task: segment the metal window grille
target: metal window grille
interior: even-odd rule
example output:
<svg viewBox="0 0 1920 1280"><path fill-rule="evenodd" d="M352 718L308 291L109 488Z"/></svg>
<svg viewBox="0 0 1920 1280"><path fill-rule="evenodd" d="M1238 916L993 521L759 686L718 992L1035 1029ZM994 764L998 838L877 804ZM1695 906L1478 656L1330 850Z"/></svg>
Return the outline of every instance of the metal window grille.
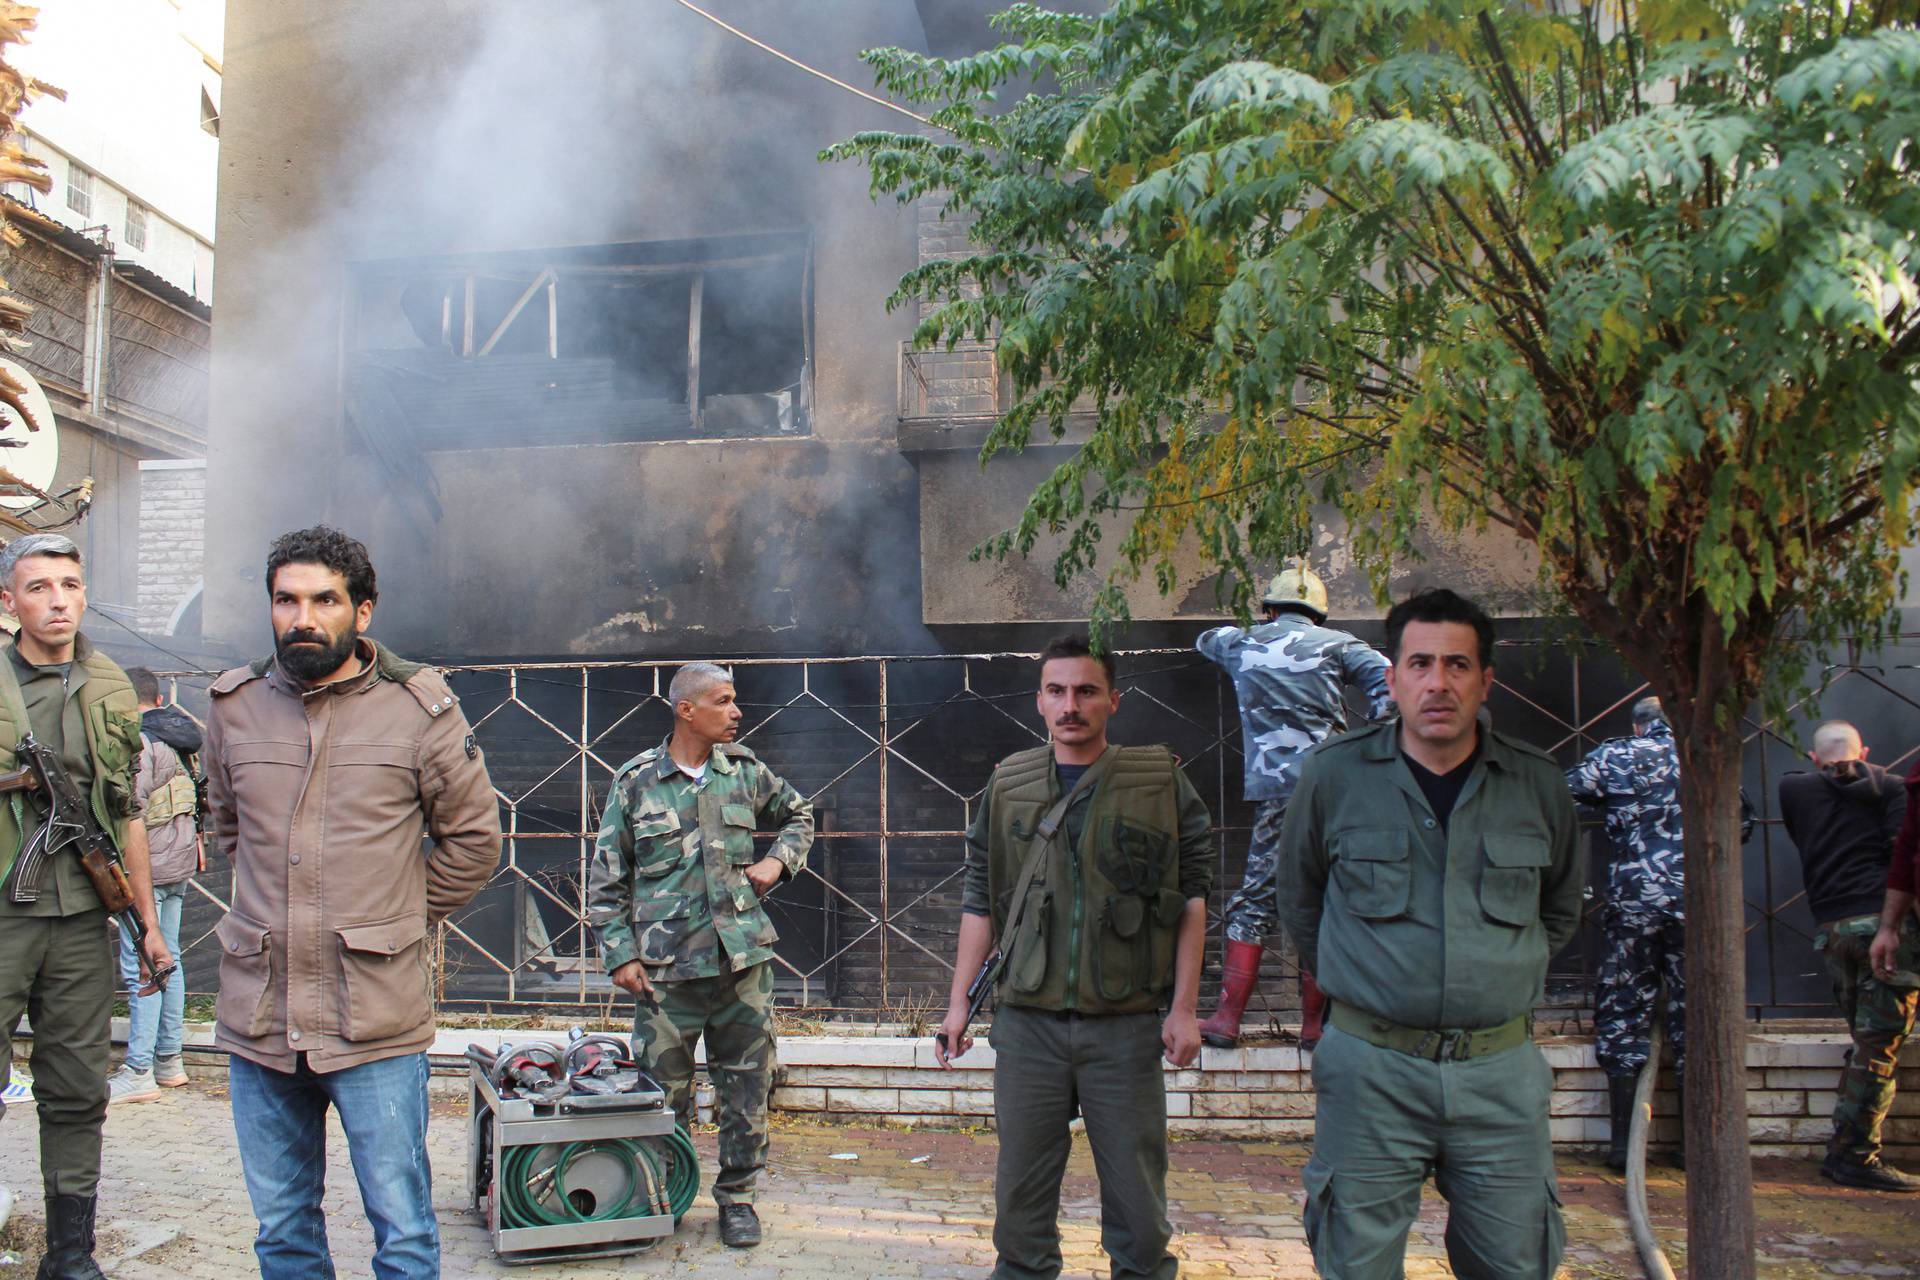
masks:
<svg viewBox="0 0 1920 1280"><path fill-rule="evenodd" d="M914 1017L944 1007L958 918L962 841L993 764L1011 751L1041 742L1030 654L734 660L731 664L747 719L741 740L814 801L819 833L807 868L768 900L781 935L776 962L780 1000L827 1015ZM607 791L620 764L665 738L671 722L665 693L674 662L478 665L449 670L487 759L502 808L505 847L499 872L477 899L439 928L436 983L448 1008L514 1010L608 1007L614 1003L584 911L584 881ZM1824 1015L1832 1010L1793 849L1777 817L1774 791L1781 773L1804 765L1799 739L1819 719L1841 716L1862 726L1876 761L1904 774L1920 751L1920 634L1882 655L1883 665L1840 664L1817 672L1824 688L1794 708L1792 724L1747 716L1745 784L1762 818L1745 851L1750 1011L1757 1017ZM1239 883L1253 812L1241 799L1242 745L1232 687L1216 668L1187 649L1122 654L1117 741L1169 743L1214 813L1216 869L1208 964L1217 963L1220 907ZM1629 732L1628 709L1647 689L1598 646L1568 641L1502 645L1491 711L1497 728L1547 750L1566 767L1607 737ZM1588 928L1553 962L1547 999L1577 1021L1590 1000L1608 851L1597 821L1584 824L1592 862ZM210 932L230 898L228 869L210 853L210 872L198 879L182 934L191 992L215 989L219 947ZM1282 1018L1298 1004L1288 948L1273 938L1261 1000Z"/></svg>

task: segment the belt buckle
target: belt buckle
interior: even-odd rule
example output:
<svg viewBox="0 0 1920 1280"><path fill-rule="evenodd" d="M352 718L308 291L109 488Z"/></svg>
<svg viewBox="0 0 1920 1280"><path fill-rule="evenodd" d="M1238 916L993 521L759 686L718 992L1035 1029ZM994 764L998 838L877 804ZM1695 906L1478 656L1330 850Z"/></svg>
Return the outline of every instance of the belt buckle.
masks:
<svg viewBox="0 0 1920 1280"><path fill-rule="evenodd" d="M1470 1033L1456 1030L1450 1031L1429 1030L1422 1038L1416 1048L1416 1056L1435 1063L1452 1060L1464 1060L1465 1049L1470 1041Z"/></svg>
<svg viewBox="0 0 1920 1280"><path fill-rule="evenodd" d="M1455 1030L1443 1036L1441 1053L1449 1061L1463 1061L1469 1059L1472 1042L1472 1032Z"/></svg>

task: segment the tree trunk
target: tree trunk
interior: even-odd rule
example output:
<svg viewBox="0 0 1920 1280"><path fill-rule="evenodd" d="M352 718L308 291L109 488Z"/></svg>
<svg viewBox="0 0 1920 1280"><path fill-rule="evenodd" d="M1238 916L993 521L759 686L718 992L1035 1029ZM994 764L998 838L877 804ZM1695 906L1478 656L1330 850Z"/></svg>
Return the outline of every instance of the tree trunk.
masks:
<svg viewBox="0 0 1920 1280"><path fill-rule="evenodd" d="M1752 1280L1755 1274L1755 1228L1746 1089L1747 1020L1744 883L1738 823L1742 746L1736 722L1721 726L1714 706L1694 704L1689 725L1675 724L1680 759L1686 877L1686 1111L1682 1118L1686 1148L1688 1241L1687 1272L1697 1280Z"/></svg>

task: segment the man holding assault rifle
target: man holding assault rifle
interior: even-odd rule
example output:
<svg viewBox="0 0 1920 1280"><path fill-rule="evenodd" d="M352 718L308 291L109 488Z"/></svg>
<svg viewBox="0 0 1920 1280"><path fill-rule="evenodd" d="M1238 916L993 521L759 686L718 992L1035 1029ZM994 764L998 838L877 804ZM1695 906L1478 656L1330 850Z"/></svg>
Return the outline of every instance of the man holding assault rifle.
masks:
<svg viewBox="0 0 1920 1280"><path fill-rule="evenodd" d="M12 1035L25 1012L33 1027L32 1065L47 1212L46 1251L36 1280L93 1280L103 1276L92 1256L102 1128L108 1105L109 1028L115 967L104 922L110 913L139 941L144 995L161 990L174 966L155 913L144 825L139 821L134 779L141 719L127 675L79 634L87 602L80 551L70 539L53 533L18 537L0 551L0 604L19 621L19 636L0 653L0 1088L10 1076Z"/></svg>

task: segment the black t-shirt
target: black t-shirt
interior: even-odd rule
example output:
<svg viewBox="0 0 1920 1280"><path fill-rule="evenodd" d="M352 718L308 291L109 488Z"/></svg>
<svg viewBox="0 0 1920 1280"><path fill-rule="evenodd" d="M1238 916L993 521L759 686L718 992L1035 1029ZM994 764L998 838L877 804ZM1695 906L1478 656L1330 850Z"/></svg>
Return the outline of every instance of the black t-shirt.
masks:
<svg viewBox="0 0 1920 1280"><path fill-rule="evenodd" d="M1424 767L1403 751L1402 758L1424 795L1443 831L1447 829L1451 813L1480 754L1480 746L1478 740L1471 755L1458 766L1444 774L1436 773Z"/></svg>
<svg viewBox="0 0 1920 1280"><path fill-rule="evenodd" d="M1061 796L1069 794L1092 765L1076 765L1056 762L1056 768L1061 788Z"/></svg>

